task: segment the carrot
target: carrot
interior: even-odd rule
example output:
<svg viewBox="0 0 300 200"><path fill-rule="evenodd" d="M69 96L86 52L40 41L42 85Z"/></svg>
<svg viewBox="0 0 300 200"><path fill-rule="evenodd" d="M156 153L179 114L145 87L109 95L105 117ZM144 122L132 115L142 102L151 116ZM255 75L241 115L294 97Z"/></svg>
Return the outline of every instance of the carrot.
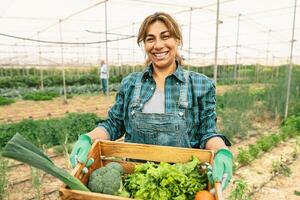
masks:
<svg viewBox="0 0 300 200"><path fill-rule="evenodd" d="M215 200L214 196L209 192L205 190L204 190L197 192L195 196L195 200Z"/></svg>

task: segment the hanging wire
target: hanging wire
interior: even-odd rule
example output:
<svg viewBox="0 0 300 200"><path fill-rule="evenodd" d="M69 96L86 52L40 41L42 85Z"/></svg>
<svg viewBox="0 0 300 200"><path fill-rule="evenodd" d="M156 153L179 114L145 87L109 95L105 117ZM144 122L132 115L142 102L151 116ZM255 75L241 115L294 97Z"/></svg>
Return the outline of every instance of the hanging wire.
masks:
<svg viewBox="0 0 300 200"><path fill-rule="evenodd" d="M107 41L103 41L87 42L66 42L52 41L40 40L29 38L22 37L0 33L1 36L3 36L18 39L30 41L37 42L45 43L58 44L67 44L80 45L78 44L84 45L95 44L104 43ZM107 42L112 42L116 41L125 40L136 37L136 36L133 35L131 36L121 38L113 39L108 39Z"/></svg>

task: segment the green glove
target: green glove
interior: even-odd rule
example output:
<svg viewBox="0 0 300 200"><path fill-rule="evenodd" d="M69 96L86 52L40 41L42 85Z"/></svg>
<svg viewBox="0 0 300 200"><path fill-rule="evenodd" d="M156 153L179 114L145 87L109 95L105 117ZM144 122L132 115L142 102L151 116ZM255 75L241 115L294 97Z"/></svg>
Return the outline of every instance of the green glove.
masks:
<svg viewBox="0 0 300 200"><path fill-rule="evenodd" d="M208 177L211 184L214 185L214 182L221 182L222 184L222 190L224 190L228 185L232 176L233 159L233 155L228 149L222 148L215 153L214 162L213 168L211 173L208 173Z"/></svg>
<svg viewBox="0 0 300 200"><path fill-rule="evenodd" d="M77 164L78 162L82 163L86 163L88 154L92 145L92 143L91 138L86 134L82 134L84 135L80 135L78 140L75 144L71 153L70 158L71 164L73 169Z"/></svg>

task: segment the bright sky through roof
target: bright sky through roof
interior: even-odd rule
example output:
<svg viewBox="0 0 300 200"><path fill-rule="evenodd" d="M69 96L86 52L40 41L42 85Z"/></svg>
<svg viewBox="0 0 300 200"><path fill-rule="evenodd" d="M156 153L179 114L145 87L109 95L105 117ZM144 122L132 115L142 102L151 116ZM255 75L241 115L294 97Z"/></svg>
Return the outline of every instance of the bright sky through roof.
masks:
<svg viewBox="0 0 300 200"><path fill-rule="evenodd" d="M105 35L97 32L105 32L104 3L91 7L93 5L102 1L88 0L1 0L0 5L0 34L20 37L24 39L18 39L0 35L0 53L1 63L17 62L22 63L38 63L39 44L44 64L59 63L61 58L61 51L60 44L43 43L33 42L25 39L38 39L45 41L55 41L60 42L59 27L58 19L66 19L61 24L63 42L82 43L105 41ZM238 58L241 63L250 63L273 64L286 63L290 53L294 5L294 0L221 0L220 9L220 18L222 22L219 27L218 63L234 63L236 48L238 20L237 14L241 13L238 46ZM146 16L157 11L164 11L173 15L181 25L184 39L181 54L187 59L189 46L189 30L190 8L193 7L191 26L191 42L190 51L191 63L204 65L213 63L215 42L216 20L216 1L200 0L187 1L171 0L109 0L107 4L108 16L108 33L114 33L109 35L108 39L113 40L123 38L137 34L140 23ZM65 62L72 64L94 64L105 57L105 43L96 44L73 44L65 45L63 50ZM136 63L142 63L144 59L143 49L136 44L136 38L131 38L108 43L109 62L117 64ZM295 32L295 40L299 39L300 19L300 2L298 1ZM300 63L300 53L299 40L294 44L294 63ZM77 15L71 16L79 11L83 11Z"/></svg>

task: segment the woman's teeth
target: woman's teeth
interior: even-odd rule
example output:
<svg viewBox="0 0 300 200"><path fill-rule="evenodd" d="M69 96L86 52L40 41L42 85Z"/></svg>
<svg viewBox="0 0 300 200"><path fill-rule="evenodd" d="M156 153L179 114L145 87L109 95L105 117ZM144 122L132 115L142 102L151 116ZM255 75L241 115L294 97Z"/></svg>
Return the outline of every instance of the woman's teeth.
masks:
<svg viewBox="0 0 300 200"><path fill-rule="evenodd" d="M167 52L162 52L164 53L154 53L155 57L158 59L163 59L167 54Z"/></svg>

